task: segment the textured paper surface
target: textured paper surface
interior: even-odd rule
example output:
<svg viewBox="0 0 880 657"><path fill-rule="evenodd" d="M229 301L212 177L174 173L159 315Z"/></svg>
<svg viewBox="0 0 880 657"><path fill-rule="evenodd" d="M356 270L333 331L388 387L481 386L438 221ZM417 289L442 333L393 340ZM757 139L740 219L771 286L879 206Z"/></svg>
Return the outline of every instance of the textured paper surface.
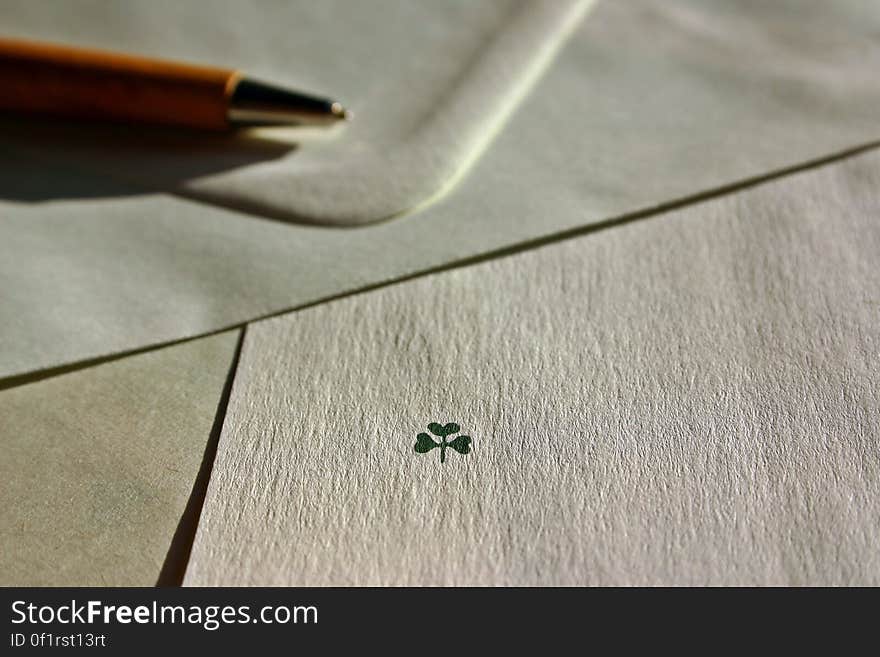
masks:
<svg viewBox="0 0 880 657"><path fill-rule="evenodd" d="M10 165L0 176L0 332L0 376L7 377L201 334L564 230L580 227L755 177L879 138L880 131L876 2L715 2L681 1L598 3L515 115L471 171L445 198L425 210L384 223L350 230L284 224L161 194L137 195L138 190L89 175L82 167L51 166L2 151ZM111 4L106 24L129 25L120 15L133 11L140 27L104 33L147 53L150 41L170 56L188 37L150 12L151 3ZM4 12L4 29L15 30L30 20L28 35L60 38L64 23L50 10L58 4L29 2ZM245 3L200 15L212 33L225 34L231 25L249 35L265 26ZM86 25L94 23L80 2L70 23L84 40ZM320 60L301 86L319 88L336 73L320 71ZM167 172L164 159L144 149L143 169ZM200 42L201 53L185 51L195 59L211 59L212 45ZM215 144L217 162L229 167L227 151ZM178 162L185 162L186 149L178 148ZM131 143L121 139L111 142L120 149ZM341 33L359 28L342 22ZM235 10L248 14L237 23Z"/></svg>
<svg viewBox="0 0 880 657"><path fill-rule="evenodd" d="M880 584L880 398L880 269L880 154L873 153L737 194L509 257L412 281L254 324L248 330L186 582L194 585L579 584ZM431 422L455 422L474 440L471 454L414 453L415 436Z"/></svg>
<svg viewBox="0 0 880 657"><path fill-rule="evenodd" d="M197 477L239 334L234 331L108 363L0 392L0 581L1 585L48 586L153 586L156 582Z"/></svg>
<svg viewBox="0 0 880 657"><path fill-rule="evenodd" d="M291 220L351 226L385 219L428 201L477 157L580 20L592 0L532 0L450 1L372 0L363 3L346 0L214 3L208 16L201 1L167 2L79 3L70 21L58 21L58 12L69 13L57 3L14 3L10 30L82 43L222 64L296 89L321 90L355 108L358 117L335 140L299 140L306 131L269 131L288 137L287 147L245 139L188 140L135 138L136 148L119 148L120 131L112 132L116 139L78 137L79 148L71 149L56 132L54 146L22 129L7 135L7 140L26 150L133 181L151 190L174 173L185 175L175 185L185 195ZM144 167L143 151L162 161Z"/></svg>

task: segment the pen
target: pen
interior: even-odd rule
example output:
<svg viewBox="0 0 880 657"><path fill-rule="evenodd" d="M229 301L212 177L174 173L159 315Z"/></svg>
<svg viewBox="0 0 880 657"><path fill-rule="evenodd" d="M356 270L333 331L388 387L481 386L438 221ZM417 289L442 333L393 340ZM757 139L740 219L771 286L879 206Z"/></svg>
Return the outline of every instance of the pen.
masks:
<svg viewBox="0 0 880 657"><path fill-rule="evenodd" d="M83 119L138 123L152 123L215 131L228 130L239 126L293 124L326 125L349 118L350 114L337 101L305 94L252 79L235 70L167 61L124 54L29 41L0 38L0 110Z"/></svg>

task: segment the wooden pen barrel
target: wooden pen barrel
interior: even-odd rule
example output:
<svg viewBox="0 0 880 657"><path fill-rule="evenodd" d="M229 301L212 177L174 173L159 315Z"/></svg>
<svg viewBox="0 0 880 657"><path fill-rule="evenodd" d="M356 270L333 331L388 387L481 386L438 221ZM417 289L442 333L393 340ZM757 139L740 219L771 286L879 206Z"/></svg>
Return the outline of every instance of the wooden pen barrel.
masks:
<svg viewBox="0 0 880 657"><path fill-rule="evenodd" d="M227 116L228 101L240 76L233 70L191 65L93 50L13 40L0 38L0 110L42 114L73 118L167 124L207 130L223 130L229 127Z"/></svg>

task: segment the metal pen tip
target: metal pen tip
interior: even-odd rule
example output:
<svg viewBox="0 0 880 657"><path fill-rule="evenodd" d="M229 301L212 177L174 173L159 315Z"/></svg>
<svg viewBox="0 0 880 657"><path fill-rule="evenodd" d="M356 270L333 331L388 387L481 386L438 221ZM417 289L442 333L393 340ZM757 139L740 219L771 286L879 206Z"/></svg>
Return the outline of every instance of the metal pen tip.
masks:
<svg viewBox="0 0 880 657"><path fill-rule="evenodd" d="M240 78L236 83L228 102L227 117L231 124L240 126L297 124L302 125L313 125L330 124L349 119L353 116L342 104L334 100L308 95L247 78Z"/></svg>
<svg viewBox="0 0 880 657"><path fill-rule="evenodd" d="M341 120L348 120L352 118L353 114L342 106L341 103L334 101L331 105L331 112L334 116L339 118Z"/></svg>

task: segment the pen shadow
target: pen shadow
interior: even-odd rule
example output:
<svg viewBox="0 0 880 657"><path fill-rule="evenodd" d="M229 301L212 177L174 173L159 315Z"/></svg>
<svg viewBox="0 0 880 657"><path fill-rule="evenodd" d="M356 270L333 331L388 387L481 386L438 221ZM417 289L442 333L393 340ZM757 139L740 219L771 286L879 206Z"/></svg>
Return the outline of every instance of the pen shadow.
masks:
<svg viewBox="0 0 880 657"><path fill-rule="evenodd" d="M0 115L0 199L28 203L38 203L62 200L112 198L175 191L191 180L282 158L297 149L299 143L291 139L288 129L283 140L265 136L270 130L245 130L228 133L195 132L164 127L71 122Z"/></svg>

